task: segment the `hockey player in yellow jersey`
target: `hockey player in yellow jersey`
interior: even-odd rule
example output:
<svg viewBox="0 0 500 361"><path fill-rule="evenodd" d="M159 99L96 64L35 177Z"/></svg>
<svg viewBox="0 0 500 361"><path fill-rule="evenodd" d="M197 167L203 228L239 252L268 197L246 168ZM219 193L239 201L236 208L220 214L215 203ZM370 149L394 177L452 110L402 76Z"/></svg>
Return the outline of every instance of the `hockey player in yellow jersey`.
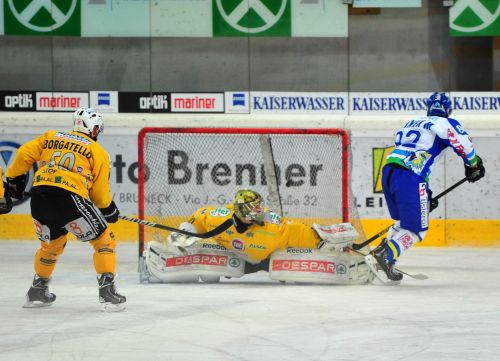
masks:
<svg viewBox="0 0 500 361"><path fill-rule="evenodd" d="M229 229L212 238L226 248L240 254L252 264L260 262L269 258L270 254L279 249L294 248L316 248L321 240L315 230L309 226L302 223L291 221L272 212L266 212L261 195L252 190L244 189L237 192L233 204L222 207L205 207L198 210L193 214L189 221L194 227L197 233L203 233L212 230L228 218L232 218L233 224Z"/></svg>
<svg viewBox="0 0 500 361"><path fill-rule="evenodd" d="M4 184L2 180L2 169L0 166L0 215L3 214L9 213L12 209L12 202L11 198L8 193L9 192L6 192Z"/></svg>
<svg viewBox="0 0 500 361"><path fill-rule="evenodd" d="M144 254L145 266L141 273L141 281L151 282L151 276L163 282L197 282L198 276L205 282L217 282L221 276L232 278L259 271L269 271L271 280L303 280L326 283L362 283L368 281L368 269L365 264L362 270L357 266L364 262L362 257L344 252L357 238L358 234L350 224L344 223L330 226L310 225L288 219L266 209L261 195L255 191L243 188L236 193L233 203L220 207L207 206L199 209L190 217L189 222L182 222L179 227L185 234L181 232L172 233L165 244L155 241L148 242ZM345 264L343 276L339 277L334 268L338 260ZM201 239L192 234L213 234L210 239ZM294 274L294 267L300 267L300 274ZM286 272L288 265L291 272Z"/></svg>
<svg viewBox="0 0 500 361"><path fill-rule="evenodd" d="M34 162L38 162L38 169L35 174L31 191L31 212L36 232L41 245L35 256L34 262L35 274L33 282L26 296L25 307L38 307L51 305L55 300L56 296L48 291L48 284L58 259L63 252L67 242L67 233L71 232L77 240L90 243L94 249L93 259L99 287L99 300L107 311L118 311L124 309L125 297L117 293L114 283L115 265L115 238L106 223L117 223L119 212L112 198L109 185L110 163L108 154L97 142L97 138L104 128L101 115L91 108L80 108L73 113L73 132L50 130L26 143L18 149L14 160L6 172L7 184L12 198L23 199L27 174Z"/></svg>

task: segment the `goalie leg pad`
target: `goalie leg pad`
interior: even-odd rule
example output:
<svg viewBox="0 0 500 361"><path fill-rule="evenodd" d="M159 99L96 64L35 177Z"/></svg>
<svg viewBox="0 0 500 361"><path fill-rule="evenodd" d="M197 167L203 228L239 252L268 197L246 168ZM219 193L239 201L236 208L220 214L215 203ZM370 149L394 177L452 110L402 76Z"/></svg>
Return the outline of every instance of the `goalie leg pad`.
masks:
<svg viewBox="0 0 500 361"><path fill-rule="evenodd" d="M318 248L328 251L342 252L343 249L347 247L351 247L354 242L356 241L359 236L359 234L353 226L349 223L341 223L339 224L325 225L313 224L313 228L321 239L320 243L318 244Z"/></svg>
<svg viewBox="0 0 500 361"><path fill-rule="evenodd" d="M163 244L153 241L148 243L144 255L147 272L153 276L149 281L156 282L176 283L197 282L200 277L203 282L210 283L218 282L221 276L235 278L242 277L244 274L245 261L234 254L226 250L218 249L204 248L202 243L194 247L188 248L184 254L174 253L167 249Z"/></svg>
<svg viewBox="0 0 500 361"><path fill-rule="evenodd" d="M271 257L269 269L269 275L271 279L280 281L303 282L317 284L363 284L368 283L370 276L370 270L362 256L354 253L321 251L317 249L302 249L290 248L286 250L280 250L273 253Z"/></svg>

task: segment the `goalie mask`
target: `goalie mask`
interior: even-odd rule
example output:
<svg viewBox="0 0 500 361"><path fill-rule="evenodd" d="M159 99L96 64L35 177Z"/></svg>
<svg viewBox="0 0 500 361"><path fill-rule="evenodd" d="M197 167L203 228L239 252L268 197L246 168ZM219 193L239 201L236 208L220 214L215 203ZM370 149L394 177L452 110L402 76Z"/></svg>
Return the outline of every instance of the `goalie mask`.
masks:
<svg viewBox="0 0 500 361"><path fill-rule="evenodd" d="M427 108L427 116L435 116L448 118L448 117L452 112L451 101L444 92L435 92L428 98L426 102Z"/></svg>
<svg viewBox="0 0 500 361"><path fill-rule="evenodd" d="M234 199L234 212L237 218L246 223L256 223L262 226L265 215L265 209L262 196L258 193L252 190L244 189L237 192Z"/></svg>
<svg viewBox="0 0 500 361"><path fill-rule="evenodd" d="M103 121L101 115L91 108L80 108L74 112L73 117L73 131L83 133L89 135L92 139L97 140L98 135L103 132L104 126Z"/></svg>

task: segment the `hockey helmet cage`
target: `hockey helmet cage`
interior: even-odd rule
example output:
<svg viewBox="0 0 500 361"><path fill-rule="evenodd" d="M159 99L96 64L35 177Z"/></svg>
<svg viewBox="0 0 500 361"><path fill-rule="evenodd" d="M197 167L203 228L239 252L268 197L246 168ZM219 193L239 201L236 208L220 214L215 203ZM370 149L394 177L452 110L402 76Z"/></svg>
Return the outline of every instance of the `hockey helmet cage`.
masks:
<svg viewBox="0 0 500 361"><path fill-rule="evenodd" d="M73 131L77 132L81 132L90 136L92 139L97 140L98 135L103 132L104 128L103 120L100 114L95 110L91 108L79 108L74 112L73 117Z"/></svg>
<svg viewBox="0 0 500 361"><path fill-rule="evenodd" d="M242 189L237 192L234 198L234 213L240 220L248 222L262 223L265 215L265 210L262 196L255 191L248 189Z"/></svg>
<svg viewBox="0 0 500 361"><path fill-rule="evenodd" d="M451 114L452 110L452 105L450 100L447 95L443 92L435 92L426 100L427 110L427 116L434 116L443 117L447 118Z"/></svg>

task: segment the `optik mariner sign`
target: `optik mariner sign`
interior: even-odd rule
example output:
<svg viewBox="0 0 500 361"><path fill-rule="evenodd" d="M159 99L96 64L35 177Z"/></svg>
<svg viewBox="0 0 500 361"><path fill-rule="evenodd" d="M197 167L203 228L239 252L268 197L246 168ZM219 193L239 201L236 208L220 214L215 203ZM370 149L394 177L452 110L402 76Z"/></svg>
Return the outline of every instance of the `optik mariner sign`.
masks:
<svg viewBox="0 0 500 361"><path fill-rule="evenodd" d="M500 0L457 0L454 5L450 9L449 18L450 34L454 36L500 36Z"/></svg>

